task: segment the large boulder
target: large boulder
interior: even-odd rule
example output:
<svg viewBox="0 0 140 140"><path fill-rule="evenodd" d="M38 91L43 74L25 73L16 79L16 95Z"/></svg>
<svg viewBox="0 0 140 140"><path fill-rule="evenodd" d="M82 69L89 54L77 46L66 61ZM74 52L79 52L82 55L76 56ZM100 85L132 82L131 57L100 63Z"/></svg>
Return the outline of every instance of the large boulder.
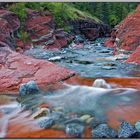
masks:
<svg viewBox="0 0 140 140"><path fill-rule="evenodd" d="M45 60L41 60L30 58L32 57L22 55L11 50L7 48L3 47L1 48L0 49L0 91L15 90L17 90L22 83L25 83L32 80L36 81L38 85L47 84L47 85L50 84L55 83L62 80L66 79L70 77L74 74L74 72L65 68L58 66L52 63Z"/></svg>

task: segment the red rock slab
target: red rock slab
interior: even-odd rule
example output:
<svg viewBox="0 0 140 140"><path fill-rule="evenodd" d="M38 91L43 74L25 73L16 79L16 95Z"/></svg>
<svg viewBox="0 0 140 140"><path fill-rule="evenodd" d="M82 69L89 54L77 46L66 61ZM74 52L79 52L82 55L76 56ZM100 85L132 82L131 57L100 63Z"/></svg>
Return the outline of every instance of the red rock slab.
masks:
<svg viewBox="0 0 140 140"><path fill-rule="evenodd" d="M31 31L33 27L34 29L34 25L35 26L38 24L45 24L49 23L52 19L52 17L50 16L36 16L38 17L28 20L27 19L26 26L28 29L29 30L30 29Z"/></svg>
<svg viewBox="0 0 140 140"><path fill-rule="evenodd" d="M137 48L129 57L126 61L126 63L131 63L140 64L140 46L138 47Z"/></svg>
<svg viewBox="0 0 140 140"><path fill-rule="evenodd" d="M68 42L66 38L62 38L60 39L56 39L53 44L48 45L50 44L44 46L43 48L45 49L52 50L56 50L60 49L64 47L68 44Z"/></svg>
<svg viewBox="0 0 140 140"><path fill-rule="evenodd" d="M110 39L108 40L103 44L107 47L110 48L115 48L113 41Z"/></svg>
<svg viewBox="0 0 140 140"><path fill-rule="evenodd" d="M35 80L36 81L38 85L47 85L55 83L59 81L64 80L74 75L74 72L63 67L58 66L48 61L44 60L40 60L32 58L28 56L25 56L21 54L14 52L9 49L5 48L0 48L0 61L1 65L0 70L0 91L3 91L16 90L19 88L20 84L27 82L31 80Z"/></svg>

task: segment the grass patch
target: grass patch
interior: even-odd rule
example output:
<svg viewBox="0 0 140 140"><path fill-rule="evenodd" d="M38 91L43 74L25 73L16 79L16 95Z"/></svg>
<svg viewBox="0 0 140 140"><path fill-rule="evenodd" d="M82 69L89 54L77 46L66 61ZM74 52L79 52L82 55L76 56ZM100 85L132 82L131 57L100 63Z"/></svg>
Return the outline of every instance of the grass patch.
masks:
<svg viewBox="0 0 140 140"><path fill-rule="evenodd" d="M93 20L97 22L101 22L100 20L93 16L89 13L88 12L79 10L74 7L72 3L58 2L21 2L19 3L15 3L9 7L9 10L13 12L18 16L20 20L22 25L24 25L25 19L26 21L27 15L26 8L30 8L31 9L40 11L49 10L52 14L54 17L54 19L58 27L63 27L68 28L66 27L65 27L69 21L78 20L78 19L87 20Z"/></svg>

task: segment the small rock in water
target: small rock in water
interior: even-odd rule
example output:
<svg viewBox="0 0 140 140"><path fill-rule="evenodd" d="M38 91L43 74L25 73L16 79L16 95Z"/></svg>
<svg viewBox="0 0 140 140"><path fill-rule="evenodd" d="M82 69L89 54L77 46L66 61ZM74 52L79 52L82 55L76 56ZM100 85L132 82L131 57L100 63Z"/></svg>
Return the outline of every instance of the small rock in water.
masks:
<svg viewBox="0 0 140 140"><path fill-rule="evenodd" d="M41 109L34 113L31 117L31 118L36 119L41 117L46 116L50 113L50 110L46 108L41 108Z"/></svg>
<svg viewBox="0 0 140 140"><path fill-rule="evenodd" d="M76 123L70 123L66 125L65 130L66 134L68 134L75 137L81 137L84 131L84 126L80 124Z"/></svg>
<svg viewBox="0 0 140 140"><path fill-rule="evenodd" d="M82 121L85 121L89 119L91 116L87 114L80 117L81 122Z"/></svg>
<svg viewBox="0 0 140 140"><path fill-rule="evenodd" d="M135 123L135 127L138 133L139 131L140 133L140 121L139 121Z"/></svg>
<svg viewBox="0 0 140 140"><path fill-rule="evenodd" d="M55 124L50 128L60 130L64 130L65 128L65 126L60 124Z"/></svg>
<svg viewBox="0 0 140 140"><path fill-rule="evenodd" d="M26 83L21 85L19 91L19 95L22 96L29 94L34 94L39 92L39 89L35 81L30 81Z"/></svg>
<svg viewBox="0 0 140 140"><path fill-rule="evenodd" d="M92 138L117 138L117 133L114 129L110 128L109 128L107 124L102 124L98 125L95 129L92 130Z"/></svg>
<svg viewBox="0 0 140 140"><path fill-rule="evenodd" d="M54 120L51 118L47 117L43 117L38 120L38 125L41 126L39 127L44 129L51 128L54 124Z"/></svg>
<svg viewBox="0 0 140 140"><path fill-rule="evenodd" d="M64 120L65 118L64 113L62 112L52 112L51 115L50 115L53 120L58 122L59 121L60 122Z"/></svg>
<svg viewBox="0 0 140 140"><path fill-rule="evenodd" d="M47 60L51 61L56 61L62 59L62 57L60 56L54 56L56 57L52 57Z"/></svg>
<svg viewBox="0 0 140 140"><path fill-rule="evenodd" d="M109 70L115 69L117 68L109 66L105 66L103 67L102 68L102 69Z"/></svg>
<svg viewBox="0 0 140 140"><path fill-rule="evenodd" d="M94 119L94 117L92 117L86 120L87 125L88 124L91 124Z"/></svg>
<svg viewBox="0 0 140 140"><path fill-rule="evenodd" d="M119 128L118 135L119 138L131 138L136 134L136 130L132 125L127 122L122 122Z"/></svg>
<svg viewBox="0 0 140 140"><path fill-rule="evenodd" d="M107 83L104 79L96 79L93 84L92 86L95 87L101 88L105 88L110 89L112 87L108 84Z"/></svg>
<svg viewBox="0 0 140 140"><path fill-rule="evenodd" d="M57 112L63 111L63 108L61 107L57 107L53 109L56 113Z"/></svg>

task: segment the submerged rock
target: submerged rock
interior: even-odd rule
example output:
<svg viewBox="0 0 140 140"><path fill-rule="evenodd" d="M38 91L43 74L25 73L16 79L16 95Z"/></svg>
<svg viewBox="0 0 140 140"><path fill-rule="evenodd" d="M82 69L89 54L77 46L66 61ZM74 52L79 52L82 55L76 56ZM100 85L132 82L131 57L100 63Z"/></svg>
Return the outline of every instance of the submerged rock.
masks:
<svg viewBox="0 0 140 140"><path fill-rule="evenodd" d="M35 81L30 81L26 83L21 85L19 91L19 95L22 96L29 94L34 94L39 93L39 89Z"/></svg>
<svg viewBox="0 0 140 140"><path fill-rule="evenodd" d="M66 134L68 134L75 137L81 137L84 131L84 126L80 124L76 123L70 123L66 125L65 130Z"/></svg>
<svg viewBox="0 0 140 140"><path fill-rule="evenodd" d="M133 137L136 133L136 129L130 124L127 122L122 122L119 128L118 135L119 138L129 138Z"/></svg>
<svg viewBox="0 0 140 140"><path fill-rule="evenodd" d="M54 124L54 120L51 118L47 117L43 117L38 120L38 125L41 126L39 127L44 129L51 128Z"/></svg>
<svg viewBox="0 0 140 140"><path fill-rule="evenodd" d="M49 109L45 108L41 108L41 109L34 113L31 117L31 118L35 119L45 116L49 115L50 111Z"/></svg>
<svg viewBox="0 0 140 140"><path fill-rule="evenodd" d="M95 129L92 130L92 138L117 138L117 132L111 128L109 128L107 124L102 124L98 125Z"/></svg>

